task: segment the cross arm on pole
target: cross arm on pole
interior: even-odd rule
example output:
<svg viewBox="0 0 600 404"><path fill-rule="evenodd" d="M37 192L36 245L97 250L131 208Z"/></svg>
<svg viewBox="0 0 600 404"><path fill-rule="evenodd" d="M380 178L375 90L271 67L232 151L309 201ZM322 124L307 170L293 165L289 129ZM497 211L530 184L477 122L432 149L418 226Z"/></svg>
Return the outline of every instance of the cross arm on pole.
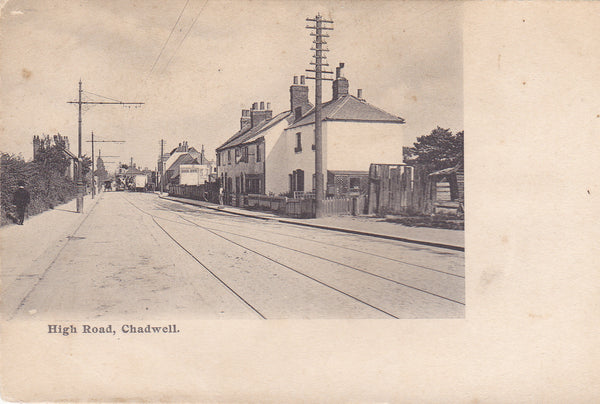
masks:
<svg viewBox="0 0 600 404"><path fill-rule="evenodd" d="M66 103L73 104L102 104L107 105L105 104L120 105L143 105L146 103L140 102L109 102L89 101L80 101L82 102L76 101L70 101Z"/></svg>

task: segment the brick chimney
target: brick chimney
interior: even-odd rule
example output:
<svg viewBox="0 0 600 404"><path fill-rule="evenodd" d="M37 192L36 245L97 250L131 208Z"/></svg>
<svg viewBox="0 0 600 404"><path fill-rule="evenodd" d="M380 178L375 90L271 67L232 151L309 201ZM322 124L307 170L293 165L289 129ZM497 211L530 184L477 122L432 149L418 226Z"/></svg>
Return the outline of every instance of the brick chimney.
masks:
<svg viewBox="0 0 600 404"><path fill-rule="evenodd" d="M335 100L346 95L348 95L349 91L349 85L348 81L342 74L342 70L344 66L344 63L339 63L339 65L336 69L336 78L333 82L333 100Z"/></svg>
<svg viewBox="0 0 600 404"><path fill-rule="evenodd" d="M251 127L254 127L264 121L272 118L272 110L270 110L270 103L266 103L269 109L265 109L265 105L264 101L260 103L260 109L258 102L253 103L252 108L250 111Z"/></svg>
<svg viewBox="0 0 600 404"><path fill-rule="evenodd" d="M250 110L248 109L244 109L243 108L242 113L240 120L240 129L241 129L245 128L243 127L250 124L251 123Z"/></svg>
<svg viewBox="0 0 600 404"><path fill-rule="evenodd" d="M294 115L294 119L297 120L305 114L308 110L312 108L312 105L309 101L308 95L309 89L305 82L305 77L303 74L300 78L300 83L298 83L298 76L294 76L293 83L290 87L290 106L291 110Z"/></svg>

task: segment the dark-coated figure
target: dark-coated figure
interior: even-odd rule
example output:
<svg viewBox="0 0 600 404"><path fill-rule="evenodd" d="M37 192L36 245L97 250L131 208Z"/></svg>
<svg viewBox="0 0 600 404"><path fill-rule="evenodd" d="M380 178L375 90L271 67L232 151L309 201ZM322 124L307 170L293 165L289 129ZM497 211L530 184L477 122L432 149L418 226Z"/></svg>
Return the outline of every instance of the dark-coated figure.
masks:
<svg viewBox="0 0 600 404"><path fill-rule="evenodd" d="M29 192L25 188L25 181L18 181L18 188L14 194L13 201L16 207L17 213L17 224L23 225L25 214L26 208L30 201L30 196Z"/></svg>

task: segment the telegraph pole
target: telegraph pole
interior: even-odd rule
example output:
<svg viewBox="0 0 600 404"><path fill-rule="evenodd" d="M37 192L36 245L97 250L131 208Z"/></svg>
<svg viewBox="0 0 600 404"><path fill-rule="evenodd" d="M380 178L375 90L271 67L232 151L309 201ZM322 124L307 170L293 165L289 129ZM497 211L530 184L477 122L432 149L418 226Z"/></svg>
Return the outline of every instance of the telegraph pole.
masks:
<svg viewBox="0 0 600 404"><path fill-rule="evenodd" d="M82 101L82 82L80 78L79 84L78 101L71 101L66 103L73 104L78 104L78 153L77 176L77 187L78 191L76 207L78 213L83 213L83 197L84 190L83 186L82 163L82 105L90 104L97 105L132 105L139 106L145 104L142 102L124 102L115 100L111 101ZM109 99L108 97L100 96L100 97ZM92 182L93 180L93 172L92 174Z"/></svg>
<svg viewBox="0 0 600 404"><path fill-rule="evenodd" d="M94 134L92 130L91 135L91 141L87 141L87 142L91 142L92 156L92 172L91 170L92 176L91 174L92 182L92 191L91 196L93 200L95 195L94 178L94 162L95 158L94 151L94 143L99 143L97 142L106 143L125 143L125 141L117 140L118 141L112 140L94 140ZM109 156L112 157L118 157L116 156Z"/></svg>
<svg viewBox="0 0 600 404"><path fill-rule="evenodd" d="M91 176L92 190L91 195L92 199L94 199L95 193L95 187L94 166L94 134L92 130L91 135L91 147L92 151L91 152L92 156L91 160Z"/></svg>
<svg viewBox="0 0 600 404"><path fill-rule="evenodd" d="M309 63L316 67L313 69L307 69L306 71L315 73L315 77L306 77L315 80L315 203L316 207L314 215L318 218L323 216L323 200L325 193L324 187L323 164L322 118L321 116L322 102L322 80L334 80L332 79L323 77L323 74L330 74L334 72L323 70L323 66L329 66L326 62L326 55L323 53L330 51L322 46L327 43L322 39L330 36L326 33L323 33L324 30L333 30L333 28L325 25L333 23L333 21L323 19L322 15L318 14L314 19L308 18L306 20L314 23L314 26L306 26L307 29L315 31L309 34L315 37L313 43L316 45L311 49L316 53L312 56L316 61Z"/></svg>
<svg viewBox="0 0 600 404"><path fill-rule="evenodd" d="M163 183L164 167L163 161L164 151L164 139L161 139L160 143L161 147L161 152L159 160L160 167L160 193L162 194L164 191Z"/></svg>

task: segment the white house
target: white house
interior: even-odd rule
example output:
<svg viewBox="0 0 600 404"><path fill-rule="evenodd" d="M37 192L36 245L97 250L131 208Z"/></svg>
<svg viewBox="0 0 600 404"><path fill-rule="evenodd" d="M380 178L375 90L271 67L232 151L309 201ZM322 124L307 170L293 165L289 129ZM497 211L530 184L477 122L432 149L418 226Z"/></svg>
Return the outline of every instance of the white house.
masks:
<svg viewBox="0 0 600 404"><path fill-rule="evenodd" d="M363 172L366 176L371 163L384 163L397 164L402 162L402 148L404 144L402 125L405 121L400 117L393 115L366 102L362 96L362 90L358 90L357 96L349 95L349 81L341 75L342 64L336 70L336 78L333 83L333 99L322 106L323 171L326 179L333 177L325 174L329 172L343 171ZM312 108L307 114L287 127L284 134L285 141L280 142L281 166L276 169L284 172L288 175L281 175L272 192L299 191L313 191L315 186L314 181L315 163L314 142L314 132L315 112ZM326 189L331 189L334 184L327 184Z"/></svg>
<svg viewBox="0 0 600 404"><path fill-rule="evenodd" d="M254 103L252 110L242 110L241 129L217 149L218 176L222 179L226 192L243 194L247 193L280 194L298 191L310 192L314 190L315 155L314 148L314 131L315 113L308 97L308 88L302 75L299 85L296 76L290 90L290 109L273 117L269 103L264 110L264 103ZM357 96L350 95L348 80L342 76L342 63L336 70L336 78L333 82L333 99L322 106L323 171L325 180L335 181L336 173L342 175L367 176L370 163L381 163L397 164L402 162L402 149L405 145L402 130L403 119L380 109L366 102L362 97L362 91L358 90ZM327 184L327 189L333 189L335 184Z"/></svg>

